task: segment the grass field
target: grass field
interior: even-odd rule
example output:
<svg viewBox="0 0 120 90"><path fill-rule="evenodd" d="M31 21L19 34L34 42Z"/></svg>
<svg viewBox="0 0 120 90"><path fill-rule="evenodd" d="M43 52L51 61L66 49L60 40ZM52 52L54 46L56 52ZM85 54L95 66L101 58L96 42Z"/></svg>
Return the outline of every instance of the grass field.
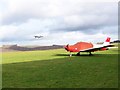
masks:
<svg viewBox="0 0 120 90"><path fill-rule="evenodd" d="M84 53L80 56L75 56L75 54L71 57L68 56L69 53L65 52L65 50L61 49L52 50L38 51L15 52L6 52L2 54L3 61L2 62L2 70L3 68L2 75L3 75L2 82L3 88L117 88L118 86L118 51L116 48L107 51L95 52L93 56L89 56L85 53L84 55Z"/></svg>

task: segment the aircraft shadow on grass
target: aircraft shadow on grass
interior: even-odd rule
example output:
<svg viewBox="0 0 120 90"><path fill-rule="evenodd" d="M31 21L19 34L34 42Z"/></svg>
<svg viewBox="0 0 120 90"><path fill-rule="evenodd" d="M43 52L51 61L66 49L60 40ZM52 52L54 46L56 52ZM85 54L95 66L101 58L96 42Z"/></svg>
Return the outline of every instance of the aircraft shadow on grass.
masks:
<svg viewBox="0 0 120 90"><path fill-rule="evenodd" d="M99 56L103 57L104 56L114 55L116 54L93 54L90 56L87 54L82 54L78 56L79 55L73 54L72 55L72 56L76 56L79 57L83 56L87 56L91 57L92 56ZM69 54L55 54L55 56L69 56Z"/></svg>

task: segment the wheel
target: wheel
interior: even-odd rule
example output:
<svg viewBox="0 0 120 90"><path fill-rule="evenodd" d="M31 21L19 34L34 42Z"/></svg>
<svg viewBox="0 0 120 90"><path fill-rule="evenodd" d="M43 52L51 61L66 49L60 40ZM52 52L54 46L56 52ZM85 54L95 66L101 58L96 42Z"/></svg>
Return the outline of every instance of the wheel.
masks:
<svg viewBox="0 0 120 90"><path fill-rule="evenodd" d="M80 52L79 53L78 51L77 56L80 56Z"/></svg>
<svg viewBox="0 0 120 90"><path fill-rule="evenodd" d="M89 52L89 56L92 56L92 54L93 53Z"/></svg>

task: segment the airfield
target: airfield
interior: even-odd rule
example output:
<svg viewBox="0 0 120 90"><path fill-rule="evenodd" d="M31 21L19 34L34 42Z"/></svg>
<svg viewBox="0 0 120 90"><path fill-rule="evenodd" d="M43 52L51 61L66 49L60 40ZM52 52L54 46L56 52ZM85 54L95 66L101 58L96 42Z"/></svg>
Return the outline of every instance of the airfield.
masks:
<svg viewBox="0 0 120 90"><path fill-rule="evenodd" d="M118 86L118 48L110 48L110 50L104 51L93 52L93 56L89 56L88 53L81 53L81 56L76 56L76 52L75 54L74 52L72 57L69 57L69 53L65 51L62 47L57 47L59 48L51 48L39 50L25 50L23 51L19 50L15 50L3 49L1 55L2 53L2 87L5 88L117 88Z"/></svg>

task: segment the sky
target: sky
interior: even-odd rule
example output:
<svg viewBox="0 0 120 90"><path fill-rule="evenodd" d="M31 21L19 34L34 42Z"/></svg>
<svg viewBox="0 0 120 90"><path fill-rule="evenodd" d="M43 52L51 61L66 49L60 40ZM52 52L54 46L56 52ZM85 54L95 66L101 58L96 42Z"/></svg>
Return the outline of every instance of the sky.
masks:
<svg viewBox="0 0 120 90"><path fill-rule="evenodd" d="M103 42L107 37L111 37L111 40L116 40L118 37L118 1L116 0L65 0L0 0L0 45L3 44L9 44L30 45L50 45L57 44L64 45L69 43L70 44L75 44L76 42L83 41L92 42L94 43L99 42ZM39 39L35 39L34 36L36 35L40 36L39 35L43 36L43 37Z"/></svg>

